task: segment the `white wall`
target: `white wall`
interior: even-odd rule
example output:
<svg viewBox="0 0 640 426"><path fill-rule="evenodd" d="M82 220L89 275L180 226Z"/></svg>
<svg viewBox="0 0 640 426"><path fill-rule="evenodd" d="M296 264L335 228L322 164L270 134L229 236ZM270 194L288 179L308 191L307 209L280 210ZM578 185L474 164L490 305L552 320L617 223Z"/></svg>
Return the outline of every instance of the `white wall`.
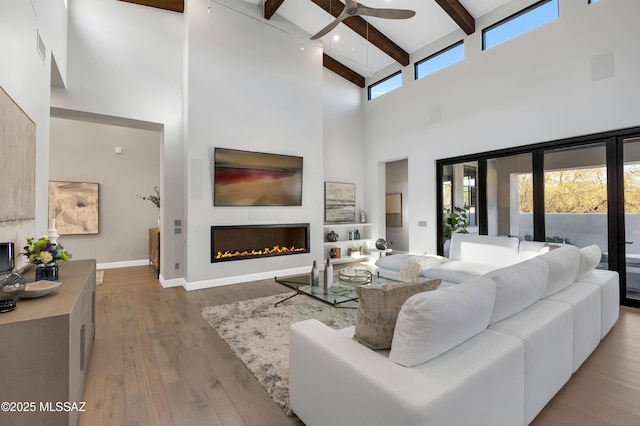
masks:
<svg viewBox="0 0 640 426"><path fill-rule="evenodd" d="M207 3L203 0L190 2L186 11L188 47L187 55L188 81L186 112L186 136L188 160L188 220L187 235L188 245L187 288L199 288L273 275L279 271L309 268L313 260L322 261L323 177L323 105L321 51L317 46L307 45L304 51L300 50L300 38L274 28L259 20L259 7L241 13L216 4L211 15L206 13ZM300 156L304 157L303 186L302 207L214 207L212 199L212 151L217 147ZM311 253L210 264L210 226L218 225L275 224L309 222L311 226Z"/></svg>
<svg viewBox="0 0 640 426"><path fill-rule="evenodd" d="M34 10L30 1L0 1L0 78L0 85L24 111L36 125L36 172L35 229L8 229L0 223L0 241L13 241L17 247L22 247L27 236L39 234L47 229L47 212L48 204L47 197L49 137L49 92L51 69L51 58L52 46L60 50L55 53L64 57L64 43L57 43L58 35L64 32L64 18L66 11L62 0L51 0L39 10ZM43 60L35 47L38 31L46 47L46 55Z"/></svg>
<svg viewBox="0 0 640 426"><path fill-rule="evenodd" d="M161 134L155 131L51 117L50 181L94 182L99 184L99 233L88 235L62 235L58 241L73 255L73 259L95 259L100 264L121 262L147 264L149 256L148 229L157 227L158 211L153 204L138 197L152 195L154 186L160 186L160 154ZM121 154L114 153L117 146L123 149Z"/></svg>
<svg viewBox="0 0 640 426"><path fill-rule="evenodd" d="M184 161L182 131L183 49L183 14L111 0L69 0L68 56L66 88L51 88L51 105L61 110L85 112L102 117L106 124L117 124L122 121L136 123L142 128L162 128L161 174L162 223L161 230L161 273L164 280L183 276L184 250L183 234L174 234L174 220L184 221L185 203ZM145 233L135 244L145 243L149 239ZM173 268L176 263L180 265L179 269Z"/></svg>
<svg viewBox="0 0 640 426"><path fill-rule="evenodd" d="M364 127L368 156L366 182L379 182L380 163L402 157L409 157L409 191L412 197L412 208L409 216L410 252L436 251L436 199L435 160L455 156L640 125L637 113L637 99L640 87L637 71L640 67L640 52L637 42L640 37L640 28L636 23L640 10L640 3L635 0L600 1L591 5L581 1L560 1L560 18L486 51L481 51L481 29L517 11L510 5L476 21L477 33L465 38L465 60L417 81L413 80L411 65L403 69L403 87L364 105ZM464 37L460 34L454 34L413 56L412 60L418 60ZM614 77L597 79L598 73L611 64L601 55L613 53ZM380 191L372 190L366 202L372 206L383 205ZM418 220L427 220L428 228L417 227Z"/></svg>

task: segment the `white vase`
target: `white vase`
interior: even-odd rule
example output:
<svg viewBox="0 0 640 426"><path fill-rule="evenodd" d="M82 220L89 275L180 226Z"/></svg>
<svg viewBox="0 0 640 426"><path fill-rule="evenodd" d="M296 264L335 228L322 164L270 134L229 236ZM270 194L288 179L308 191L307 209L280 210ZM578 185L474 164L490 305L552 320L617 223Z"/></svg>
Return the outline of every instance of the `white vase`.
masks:
<svg viewBox="0 0 640 426"><path fill-rule="evenodd" d="M310 285L312 286L319 287L319 273L316 261L314 259L310 275Z"/></svg>
<svg viewBox="0 0 640 426"><path fill-rule="evenodd" d="M47 236L50 242L54 244L56 244L58 239L60 236L55 226L56 219L51 219L50 227L47 231Z"/></svg>
<svg viewBox="0 0 640 426"><path fill-rule="evenodd" d="M324 271L323 282L323 288L324 290L328 290L332 288L333 282L333 267L331 263L330 258L327 258Z"/></svg>

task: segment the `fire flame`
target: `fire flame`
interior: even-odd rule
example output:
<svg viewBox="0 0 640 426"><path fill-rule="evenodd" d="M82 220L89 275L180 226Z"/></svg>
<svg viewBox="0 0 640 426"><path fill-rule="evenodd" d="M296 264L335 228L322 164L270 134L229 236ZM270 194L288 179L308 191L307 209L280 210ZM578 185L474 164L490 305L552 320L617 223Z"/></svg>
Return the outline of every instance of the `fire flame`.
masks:
<svg viewBox="0 0 640 426"><path fill-rule="evenodd" d="M236 250L235 252L227 251L223 252L217 250L216 259L220 259L234 257L277 254L297 252L304 251L304 248L288 247L281 247L276 245L271 248L267 248L267 247L262 250L240 251Z"/></svg>

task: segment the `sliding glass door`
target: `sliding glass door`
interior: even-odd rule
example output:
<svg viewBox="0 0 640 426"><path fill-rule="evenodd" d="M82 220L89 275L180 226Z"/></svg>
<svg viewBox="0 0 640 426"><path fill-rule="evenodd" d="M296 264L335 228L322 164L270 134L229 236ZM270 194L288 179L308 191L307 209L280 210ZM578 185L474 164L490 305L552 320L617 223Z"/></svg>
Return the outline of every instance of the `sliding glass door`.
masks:
<svg viewBox="0 0 640 426"><path fill-rule="evenodd" d="M439 253L443 253L451 233L456 231L451 218L462 211L468 232L490 235L512 235L524 240L533 240L575 245L580 248L594 244L600 247L603 256L597 268L619 271L620 276L621 302L625 305L640 307L640 127L527 146L437 161L438 185L438 205L441 227L437 230Z"/></svg>
<svg viewBox="0 0 640 426"><path fill-rule="evenodd" d="M626 292L625 297L630 300L640 301L640 135L639 137L627 138L622 141L624 162L623 171L624 203L624 222L625 236L623 244L620 245L624 250L624 272L620 275L624 274L626 279Z"/></svg>
<svg viewBox="0 0 640 426"><path fill-rule="evenodd" d="M597 142L584 145L544 151L544 228L545 240L549 242L574 245L580 248L595 244L599 246L604 255L598 268L608 269L607 259L608 247L608 208L607 159L606 142Z"/></svg>

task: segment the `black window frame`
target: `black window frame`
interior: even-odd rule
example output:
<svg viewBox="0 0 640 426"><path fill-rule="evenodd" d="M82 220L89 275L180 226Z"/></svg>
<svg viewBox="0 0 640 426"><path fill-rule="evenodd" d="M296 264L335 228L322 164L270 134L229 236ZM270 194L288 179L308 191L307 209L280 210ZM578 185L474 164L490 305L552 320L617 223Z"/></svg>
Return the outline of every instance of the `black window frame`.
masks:
<svg viewBox="0 0 640 426"><path fill-rule="evenodd" d="M427 74L421 77L418 76L418 67L422 64L438 56L447 52L448 51L458 47L458 46L463 45L464 47L464 40L461 40L432 54L414 63L414 80L417 80L431 74ZM446 66L453 65L453 63Z"/></svg>
<svg viewBox="0 0 640 426"><path fill-rule="evenodd" d="M402 74L402 70L400 70L396 72L374 83L373 83L367 87L367 100L372 100L371 95L371 89L376 86L380 84L397 76ZM402 85L398 86L402 88ZM387 91L385 94L388 93Z"/></svg>
<svg viewBox="0 0 640 426"><path fill-rule="evenodd" d="M507 17L487 27L482 30L482 51L487 50L486 43L486 33L500 26L532 11L542 6L556 0L541 0ZM511 38L514 38L525 33L524 32L516 35ZM558 0L558 8L559 4L560 0ZM559 16L559 10L558 12L558 18Z"/></svg>

